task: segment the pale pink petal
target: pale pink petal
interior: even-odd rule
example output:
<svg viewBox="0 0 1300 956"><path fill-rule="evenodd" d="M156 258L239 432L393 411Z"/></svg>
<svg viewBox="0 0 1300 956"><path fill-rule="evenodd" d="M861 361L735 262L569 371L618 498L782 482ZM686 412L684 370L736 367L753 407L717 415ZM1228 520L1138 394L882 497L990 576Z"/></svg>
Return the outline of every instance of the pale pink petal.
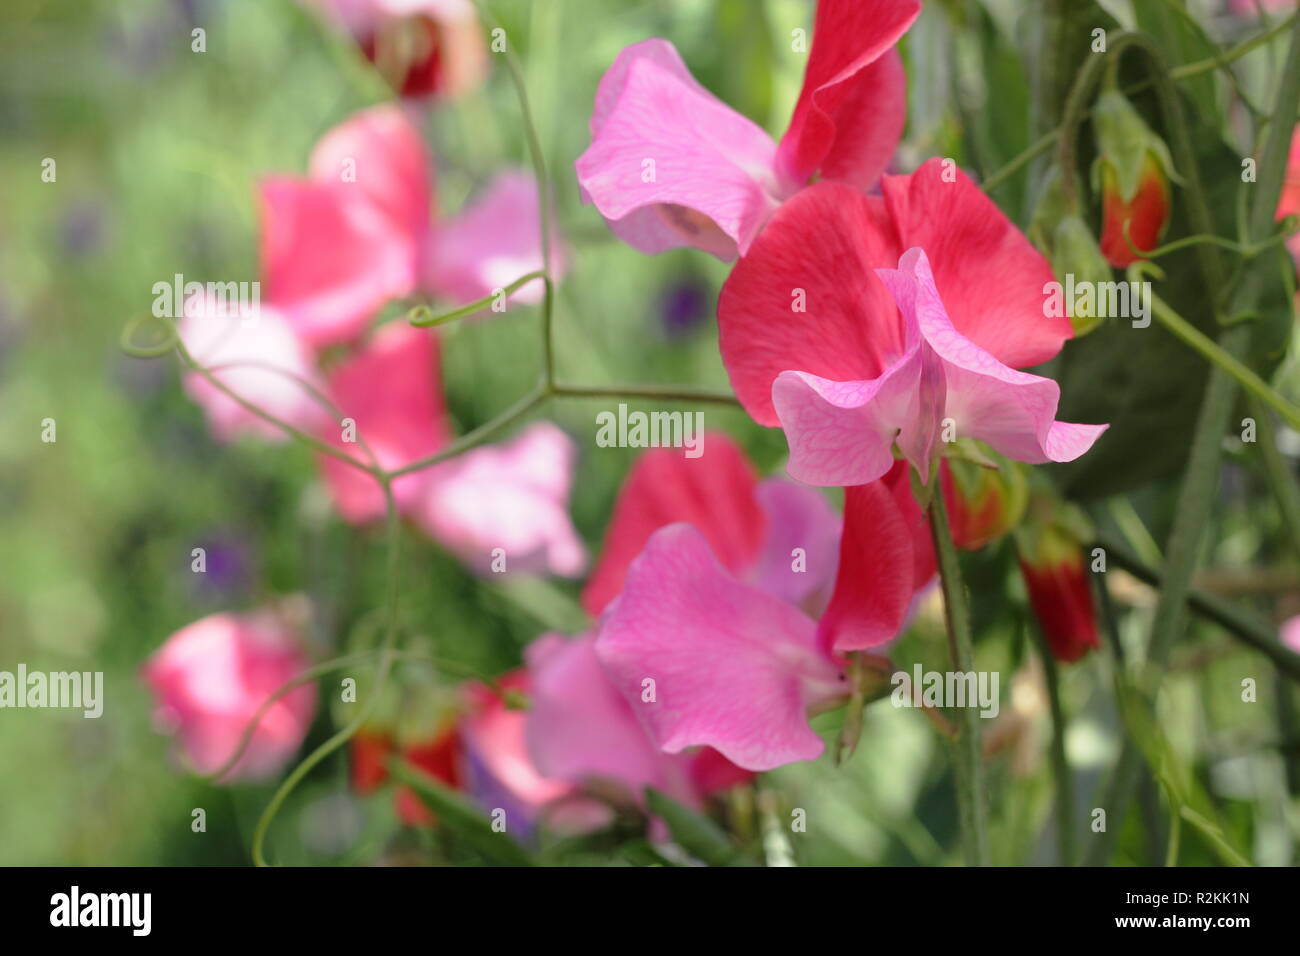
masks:
<svg viewBox="0 0 1300 956"><path fill-rule="evenodd" d="M535 423L510 442L477 448L430 469L414 515L430 534L478 570L485 571L492 565L494 549L503 549L507 571L546 571L571 578L581 573L586 564L586 551L569 518L568 503L576 456L576 446L566 434L550 422Z"/></svg>
<svg viewBox="0 0 1300 956"><path fill-rule="evenodd" d="M246 615L218 614L198 620L172 635L144 666L141 673L155 695L155 720L164 729L176 733L181 748L197 773L212 773L233 756L249 722L271 694L308 667L296 634L269 611ZM273 704L259 723L243 756L223 781L264 779L278 773L302 744L316 707L315 687L309 685L293 690Z"/></svg>
<svg viewBox="0 0 1300 956"><path fill-rule="evenodd" d="M537 191L534 177L519 170L498 174L484 194L452 220L440 226L432 239L425 285L432 292L461 304L487 297L525 275L543 269ZM543 300L544 282L535 280L514 292L507 301L531 305ZM563 274L567 252L552 234L552 275L557 278Z"/></svg>
<svg viewBox="0 0 1300 956"><path fill-rule="evenodd" d="M841 524L841 519L819 490L778 478L760 481L755 494L767 518L767 532L749 580L763 591L814 614L820 613L837 569ZM796 564L796 548L801 554Z"/></svg>
<svg viewBox="0 0 1300 956"><path fill-rule="evenodd" d="M1300 616L1295 616L1284 622L1281 629L1281 640L1284 645L1296 654L1300 654Z"/></svg>
<svg viewBox="0 0 1300 956"><path fill-rule="evenodd" d="M823 741L808 725L807 708L837 698L844 690L843 677L832 660L817 648L815 624L796 608L733 579L712 554L704 537L690 526L678 524L657 531L629 570L623 593L603 617L595 649L610 678L665 752L676 753L696 745L711 746L740 767L761 772L793 761L814 759L823 751ZM654 701L642 700L648 681L653 681Z"/></svg>
<svg viewBox="0 0 1300 956"><path fill-rule="evenodd" d="M1054 419L1059 400L1059 386L1052 380L1011 369L955 329L938 294L925 252L915 247L901 257L898 270L877 270L896 297L907 322L916 322L926 345L942 361L947 393L943 414L954 422L956 435L982 440L1004 455L1031 464L1073 460L1087 451L1108 426L1064 423Z"/></svg>
<svg viewBox="0 0 1300 956"><path fill-rule="evenodd" d="M177 330L190 356L240 397L287 424L303 430L313 430L327 415L303 384L319 389L323 387L309 353L280 314L269 308L219 302L213 299L196 297L188 300ZM203 409L218 440L229 441L243 432L274 441L287 440L286 432L254 414L199 373L191 371L184 376L185 389Z"/></svg>
<svg viewBox="0 0 1300 956"><path fill-rule="evenodd" d="M694 246L727 261L744 252L785 193L772 170L776 148L763 129L722 103L695 81L670 42L652 38L624 49L601 81L592 118L592 144L575 163L584 198L591 200L619 237L643 252L654 253L681 246Z"/></svg>

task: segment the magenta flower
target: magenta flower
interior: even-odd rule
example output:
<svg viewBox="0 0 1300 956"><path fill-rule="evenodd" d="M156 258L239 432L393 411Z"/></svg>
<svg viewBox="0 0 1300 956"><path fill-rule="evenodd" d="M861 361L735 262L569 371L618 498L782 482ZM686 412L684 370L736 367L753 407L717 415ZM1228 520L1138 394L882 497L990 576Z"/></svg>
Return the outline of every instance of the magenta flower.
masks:
<svg viewBox="0 0 1300 956"><path fill-rule="evenodd" d="M212 773L233 756L248 723L272 693L309 666L294 628L271 610L248 614L217 614L198 620L172 635L144 666L142 674L156 697L155 718L161 727L176 734L182 751L198 773ZM224 781L265 779L277 773L300 748L317 706L314 686L302 686L276 701L259 722L246 751Z"/></svg>
<svg viewBox="0 0 1300 956"><path fill-rule="evenodd" d="M262 181L262 264L267 302L283 312L306 343L318 347L355 338L383 304L416 291L431 230L431 163L419 135L398 106L382 105L362 111L328 133L312 152L308 178L274 177Z"/></svg>
<svg viewBox="0 0 1300 956"><path fill-rule="evenodd" d="M251 309L241 304L222 303L194 297L187 301L177 331L188 352L199 364L212 371L214 377L244 399L286 423L307 431L315 428L326 414L303 387L302 382L321 387L312 357L280 313L268 308ZM184 375L184 388L204 412L215 438L224 443L245 432L271 441L283 441L286 433L254 414L195 371Z"/></svg>
<svg viewBox="0 0 1300 956"><path fill-rule="evenodd" d="M384 305L419 293L463 303L483 297L542 266L536 183L514 171L498 175L483 198L448 222L436 224L432 218L433 182L432 164L419 134L400 107L385 104L362 111L327 133L312 152L308 178L271 177L261 183L263 270L266 302L283 313L300 337L313 348L356 340ZM514 297L522 302L536 302L541 296L541 282L521 288ZM554 236L553 278L562 272L565 254Z"/></svg>
<svg viewBox="0 0 1300 956"><path fill-rule="evenodd" d="M686 459L678 449L653 449L638 457L620 490L606 534L600 558L581 597L584 608L595 617L621 592L627 569L654 532L668 524L686 522L701 532L724 565L735 573L792 603L824 603L836 568L840 520L819 492L781 479L758 480L743 452L726 434L711 432L705 434L706 455L696 459ZM803 570L793 571L791 551L797 546L804 550Z"/></svg>
<svg viewBox="0 0 1300 956"><path fill-rule="evenodd" d="M688 747L709 746L738 766L756 772L821 755L824 743L809 725L809 715L843 702L849 691L841 654L886 643L899 632L920 581L913 528L885 482L847 488L845 521L836 589L820 622L780 598L740 580L720 563L702 533L687 524L673 524L656 532L629 569L623 591L601 620L595 651L608 676L663 750L675 754Z"/></svg>
<svg viewBox="0 0 1300 956"><path fill-rule="evenodd" d="M537 422L506 443L477 448L430 469L414 513L417 521L434 537L473 568L486 572L492 564L493 550L503 549L509 571L546 572L569 577L579 576L586 566L586 551L568 516L568 503L575 465L576 445L563 431L550 422Z"/></svg>
<svg viewBox="0 0 1300 956"><path fill-rule="evenodd" d="M430 331L397 324L384 328L330 375L329 395L345 418L324 427L319 437L356 459L367 463L365 448L370 450L384 469L397 469L438 452L452 437L441 386L437 339ZM318 460L335 506L346 521L359 524L382 517L386 512L382 488L372 476L330 456L321 455ZM405 513L417 506L428 475L418 472L394 478L393 491L399 508Z"/></svg>
<svg viewBox="0 0 1300 956"><path fill-rule="evenodd" d="M876 270L895 299L904 318L904 349L876 379L834 382L803 371L782 371L773 385L772 400L791 447L790 474L803 481L825 485L854 485L876 480L892 468L894 444L927 481L946 421L955 435L981 440L1005 456L1030 464L1070 461L1085 453L1108 426L1063 423L1054 420L1060 389L1054 381L1012 369L956 331L937 290L927 257L920 248L912 248L900 258L897 270Z"/></svg>
<svg viewBox="0 0 1300 956"><path fill-rule="evenodd" d="M1030 461L1062 460L1083 453L1102 426L1053 426L1058 393L1054 383L1011 371L1053 357L1072 332L1067 318L1044 314L1045 288L1054 280L1048 263L965 175L935 158L909 176L885 176L880 199L834 184L819 184L803 191L784 206L726 282L719 300L720 347L737 397L759 424L784 426L792 448L792 475L817 484L855 484L875 480L891 466L894 441L913 463L925 468L944 423L954 427L953 437L983 437L1006 454ZM912 293L915 280L901 279L893 293L877 270L892 270L912 247L924 249L930 279L924 293Z"/></svg>
<svg viewBox="0 0 1300 956"><path fill-rule="evenodd" d="M701 249L727 261L744 254L776 208L815 176L867 189L878 180L899 141L905 121L905 77L894 45L920 12L917 0L820 0L803 87L788 127L778 146L764 130L711 95L690 74L671 42L654 38L625 48L601 80L591 119L592 144L575 164L584 199L592 201L618 237L643 252L655 253L685 245Z"/></svg>

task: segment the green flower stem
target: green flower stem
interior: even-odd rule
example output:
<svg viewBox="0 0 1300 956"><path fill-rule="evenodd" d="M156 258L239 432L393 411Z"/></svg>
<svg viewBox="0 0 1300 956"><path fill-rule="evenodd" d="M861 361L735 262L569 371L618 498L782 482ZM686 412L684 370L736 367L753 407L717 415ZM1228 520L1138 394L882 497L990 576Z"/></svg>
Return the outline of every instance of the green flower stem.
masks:
<svg viewBox="0 0 1300 956"><path fill-rule="evenodd" d="M1272 407L1294 427L1300 430L1300 410L1281 395L1232 353L1201 332L1156 295L1151 293L1152 313L1161 325L1181 341L1206 358L1216 369L1227 373L1255 399ZM1136 264L1129 271L1129 281L1141 281L1138 277L1145 271Z"/></svg>
<svg viewBox="0 0 1300 956"><path fill-rule="evenodd" d="M539 270L527 274L515 280L500 290L453 310L433 316L425 306L420 306L408 313L408 321L412 326L424 328L440 326L491 307L499 295L509 296L525 285L532 281L546 278L546 272Z"/></svg>
<svg viewBox="0 0 1300 956"><path fill-rule="evenodd" d="M738 400L733 393L704 388L682 387L662 387L650 385L603 386L568 385L554 384L549 393L560 397L582 398L630 399L655 400L670 402L738 405Z"/></svg>
<svg viewBox="0 0 1300 956"><path fill-rule="evenodd" d="M1186 477L1178 497L1173 524L1165 551L1166 560L1148 648L1147 665L1153 691L1163 672L1172 645L1185 626L1187 607L1197 556L1216 494L1221 443L1234 402L1234 379L1221 364L1212 365L1189 456ZM1300 104L1300 19L1292 19L1289 51L1261 161L1259 180L1254 184L1246 243L1260 242L1269 234L1284 175L1295 118ZM1108 811L1108 829L1095 837L1087 863L1102 866L1109 857L1141 768L1141 754L1131 739L1126 739L1103 803ZM1201 222L1209 220L1195 164L1186 160L1191 148L1176 95L1170 95L1168 74L1158 69L1159 55L1147 48L1165 115L1174 119L1175 146L1189 183L1186 192L1197 233L1214 231ZM1250 340L1249 322L1226 328L1220 335L1219 348L1234 360L1245 352ZM1230 314L1252 311L1259 294L1259 284L1249 280L1238 287ZM1201 245L1212 295L1220 291L1218 249Z"/></svg>
<svg viewBox="0 0 1300 956"><path fill-rule="evenodd" d="M974 707L960 707L957 717L959 732L954 745L954 772L965 860L968 866L987 866L990 862L985 789L978 713ZM943 495L937 489L931 496L929 508L931 530L943 591L951 667L958 672L974 671L974 657L967 597L956 549L951 536Z"/></svg>
<svg viewBox="0 0 1300 956"><path fill-rule="evenodd" d="M385 632L372 680L373 687L353 719L305 757L281 783L259 819L253 834L252 859L258 867L268 866L264 853L265 838L271 824L288 797L315 766L346 744L365 723L375 710L396 658L396 644L400 566L400 540L401 526L390 476L382 475L381 482L386 502L387 550L385 616Z"/></svg>
<svg viewBox="0 0 1300 956"><path fill-rule="evenodd" d="M1050 752L1056 799L1057 834L1060 866L1076 866L1077 841L1073 786L1066 750L1066 720L1060 692L1060 668L1040 630L1033 628L1043 666L1045 683L1048 691L1052 726L1052 735Z"/></svg>
<svg viewBox="0 0 1300 956"><path fill-rule="evenodd" d="M544 401L548 393L544 386L539 385L513 405L494 418L472 430L449 444L439 452L388 472L388 477L393 478L419 471L456 456L482 443L526 416Z"/></svg>

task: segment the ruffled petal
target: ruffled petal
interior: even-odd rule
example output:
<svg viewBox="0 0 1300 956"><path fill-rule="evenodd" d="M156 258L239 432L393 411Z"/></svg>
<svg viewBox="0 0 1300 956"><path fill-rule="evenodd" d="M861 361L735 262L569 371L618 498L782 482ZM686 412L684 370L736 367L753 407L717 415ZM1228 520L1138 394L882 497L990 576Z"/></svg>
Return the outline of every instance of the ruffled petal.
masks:
<svg viewBox="0 0 1300 956"><path fill-rule="evenodd" d="M820 0L817 6L813 43L800 96L779 150L778 166L791 181L802 183L819 170L823 178L842 180L864 190L878 181L900 139L905 121L905 78L898 55L892 48L921 12L917 0Z"/></svg>
<svg viewBox="0 0 1300 956"><path fill-rule="evenodd" d="M780 193L772 170L776 148L765 131L706 91L690 74L671 42L652 38L624 49L601 80L591 121L592 144L574 164L585 201L591 200L619 237L642 252L653 253L684 246L699 248L727 262L746 250L779 201Z"/></svg>
<svg viewBox="0 0 1300 956"><path fill-rule="evenodd" d="M820 612L836 574L842 521L820 491L780 478L771 478L760 481L755 494L767 518L767 531L751 576L751 582L764 591L814 615ZM796 571L795 549L803 553Z"/></svg>
<svg viewBox="0 0 1300 956"><path fill-rule="evenodd" d="M833 661L816 646L816 626L807 616L784 602L735 580L716 560L703 536L690 526L678 524L657 531L629 570L625 589L602 620L595 649L609 676L663 749L673 754L695 745L711 746L741 768L758 771L820 756L824 743L808 724L807 710L843 694L843 677ZM642 697L653 685L653 701Z"/></svg>

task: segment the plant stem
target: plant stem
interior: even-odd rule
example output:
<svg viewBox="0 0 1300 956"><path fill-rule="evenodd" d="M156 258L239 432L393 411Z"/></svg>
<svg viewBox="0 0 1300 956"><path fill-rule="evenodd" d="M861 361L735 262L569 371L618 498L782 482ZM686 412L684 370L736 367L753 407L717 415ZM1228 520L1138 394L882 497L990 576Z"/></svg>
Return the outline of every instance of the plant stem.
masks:
<svg viewBox="0 0 1300 956"><path fill-rule="evenodd" d="M1076 862L1075 813L1071 774L1066 752L1066 720L1060 692L1060 669L1043 635L1035 628L1035 636L1043 665L1045 682L1048 691L1052 724L1051 758L1056 797L1057 834L1060 866L1074 866Z"/></svg>
<svg viewBox="0 0 1300 956"><path fill-rule="evenodd" d="M545 279L546 275L545 271L534 271L520 277L498 291L444 313L427 317L407 317L411 325L422 328L439 326L473 314L492 306L499 295L509 296L526 284L537 279ZM425 311L424 307L419 307Z"/></svg>
<svg viewBox="0 0 1300 956"><path fill-rule="evenodd" d="M978 712L975 707L965 706L958 709L957 720L959 731L954 747L954 772L965 859L968 866L987 866L990 862L986 817L986 805ZM944 600L951 668L960 673L974 672L974 657L967 597L955 546L952 539L942 492L936 489L931 498L929 509L931 533L937 558Z"/></svg>
<svg viewBox="0 0 1300 956"><path fill-rule="evenodd" d="M1270 414L1258 397L1251 397L1251 411L1256 423L1256 443L1260 452L1269 486L1277 501L1284 525L1296 555L1300 557L1300 486L1277 446L1276 431Z"/></svg>

